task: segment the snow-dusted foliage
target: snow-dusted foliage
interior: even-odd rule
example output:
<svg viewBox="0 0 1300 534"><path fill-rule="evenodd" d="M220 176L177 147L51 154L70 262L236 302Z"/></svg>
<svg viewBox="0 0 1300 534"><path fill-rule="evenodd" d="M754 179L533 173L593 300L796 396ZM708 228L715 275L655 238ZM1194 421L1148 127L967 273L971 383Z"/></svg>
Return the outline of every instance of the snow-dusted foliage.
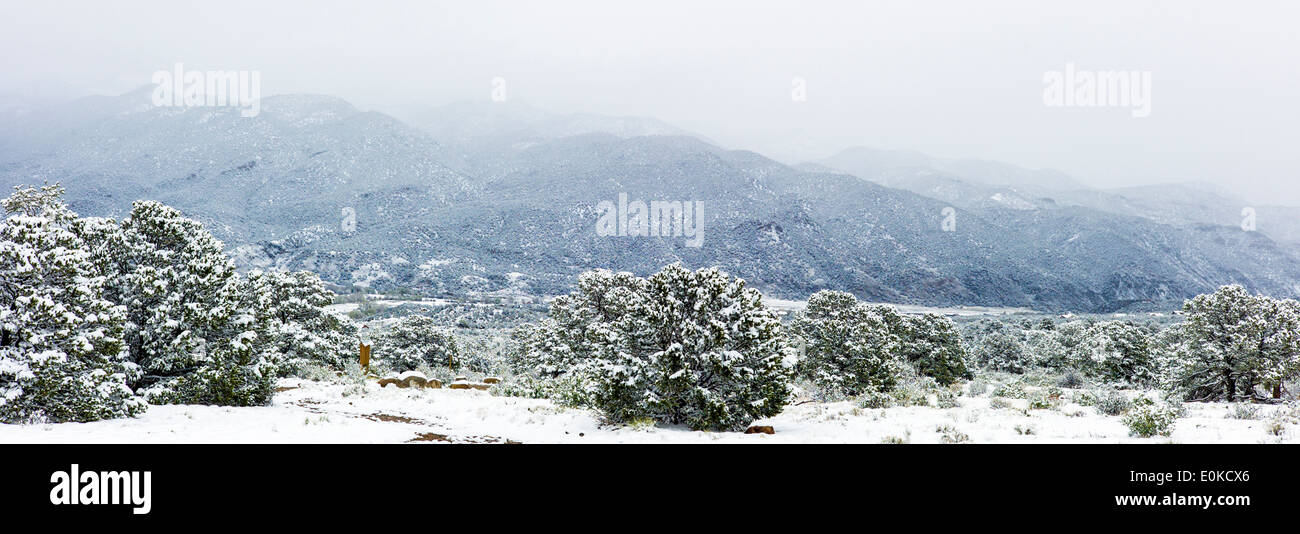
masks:
<svg viewBox="0 0 1300 534"><path fill-rule="evenodd" d="M1022 373L1034 365L1034 356L1027 348L1019 330L1013 326L996 329L980 338L974 348L975 357L980 364L987 369L1017 373Z"/></svg>
<svg viewBox="0 0 1300 534"><path fill-rule="evenodd" d="M1156 380L1158 373L1155 363L1149 333L1144 329L1131 323L1119 321L1105 321L1094 324L1087 329L1085 339L1077 346L1084 357L1079 360L1077 367L1087 373L1109 383L1134 386L1152 384Z"/></svg>
<svg viewBox="0 0 1300 534"><path fill-rule="evenodd" d="M242 306L241 281L229 259L223 254L223 245L194 220L184 217L179 211L154 201L137 201L130 214L114 232L105 221L93 221L88 237L103 241L91 243L97 254L102 254L111 280L104 294L127 306L126 342L131 358L144 372L135 385L151 402L244 405L268 404L272 393L277 357L273 346L264 346L257 338L257 324L253 313Z"/></svg>
<svg viewBox="0 0 1300 534"><path fill-rule="evenodd" d="M94 265L82 239L72 230L77 215L67 210L60 198L64 190L58 184L39 188L19 188L2 203L8 216L0 225L0 321L0 422L80 422L134 415L145 408L126 383L138 370L125 360L122 339L124 311L101 296L105 279Z"/></svg>
<svg viewBox="0 0 1300 534"><path fill-rule="evenodd" d="M851 294L838 291L821 291L811 296L805 309L793 322L792 331L803 348L803 355L798 364L799 374L811 380L821 388L844 395L855 396L874 391L891 391L907 362L902 356L901 340L891 324L902 321L891 308L871 306L860 302Z"/></svg>
<svg viewBox="0 0 1300 534"><path fill-rule="evenodd" d="M419 314L405 316L398 321L387 331L377 336L373 345L372 359L392 371L405 371L414 370L423 365L456 369L463 363L460 346L450 329L439 325L433 318Z"/></svg>
<svg viewBox="0 0 1300 534"><path fill-rule="evenodd" d="M967 364L968 356L957 327L951 319L937 314L927 313L914 316L903 316L899 326L898 349L903 358L912 365L920 375L931 377L940 385L949 385L960 379L974 378Z"/></svg>
<svg viewBox="0 0 1300 534"><path fill-rule="evenodd" d="M1060 371L1077 371L1091 378L1118 386L1151 385L1157 381L1159 370L1152 338L1156 331L1154 327L1127 321L1074 320L1058 324L1047 319L1036 322L1024 321L1018 322L986 321L971 327L966 340L980 364L987 369L1020 373L1035 368L1045 368Z"/></svg>
<svg viewBox="0 0 1300 534"><path fill-rule="evenodd" d="M357 326L351 321L325 311L325 307L333 302L334 293L327 289L318 275L306 271L292 272L252 270L244 279L240 292L245 300L244 305L253 315L258 334L258 343L264 350L273 351L281 357L282 371L287 372L311 362L327 365L336 369L342 369L345 362L356 356L358 349Z"/></svg>
<svg viewBox="0 0 1300 534"><path fill-rule="evenodd" d="M1278 397L1284 383L1300 374L1300 303L1290 299L1280 300L1264 296L1253 296L1239 285L1228 285L1215 292L1191 298L1183 305L1188 321L1176 327L1164 356L1170 367L1167 375L1170 388L1188 400L1248 400L1262 396L1261 388Z"/></svg>
<svg viewBox="0 0 1300 534"><path fill-rule="evenodd" d="M782 334L780 321L774 313L762 305L760 293L718 269L689 270L676 263L645 279L629 274L599 270L586 272L579 276L578 290L553 302L550 319L524 332L526 350L521 352L520 363L537 362L542 374L568 373L582 377L588 388L586 402L614 421L624 422L642 419L687 426L693 429L742 430L755 419L779 414L790 394L789 383L797 353Z"/></svg>

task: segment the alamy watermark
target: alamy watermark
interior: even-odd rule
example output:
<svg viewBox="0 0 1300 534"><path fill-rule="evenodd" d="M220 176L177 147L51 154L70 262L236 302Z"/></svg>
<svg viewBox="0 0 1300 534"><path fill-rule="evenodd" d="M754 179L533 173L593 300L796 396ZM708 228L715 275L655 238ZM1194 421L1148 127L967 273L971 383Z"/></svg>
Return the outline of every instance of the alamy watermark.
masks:
<svg viewBox="0 0 1300 534"><path fill-rule="evenodd" d="M244 117L256 117L260 112L260 71L208 71L186 70L183 63L176 63L172 71L160 70L152 75L152 83L156 84L152 97L153 105L161 107L230 107L243 108L240 113Z"/></svg>
<svg viewBox="0 0 1300 534"><path fill-rule="evenodd" d="M1151 71L1099 71L1077 70L1073 62L1067 62L1064 71L1045 71L1043 78L1044 83L1043 102L1047 107L1117 107L1130 108L1132 118L1145 118L1151 114Z"/></svg>
<svg viewBox="0 0 1300 534"><path fill-rule="evenodd" d="M54 505L124 505L133 506L133 514L148 514L151 510L151 471L81 471L79 464L71 464L69 471L56 471L51 474L50 481L52 485L49 497L50 503Z"/></svg>
<svg viewBox="0 0 1300 534"><path fill-rule="evenodd" d="M655 200L648 203L640 200L628 201L627 193L619 193L617 202L600 201L595 208L602 213L596 223L597 235L603 237L686 237L685 246L697 248L702 245L704 237L704 217L701 201L669 201Z"/></svg>

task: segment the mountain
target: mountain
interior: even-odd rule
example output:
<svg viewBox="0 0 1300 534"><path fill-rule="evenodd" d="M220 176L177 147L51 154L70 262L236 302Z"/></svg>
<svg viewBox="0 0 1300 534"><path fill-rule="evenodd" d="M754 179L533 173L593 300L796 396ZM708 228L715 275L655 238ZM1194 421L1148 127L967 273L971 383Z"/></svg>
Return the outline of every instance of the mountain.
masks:
<svg viewBox="0 0 1300 534"><path fill-rule="evenodd" d="M1088 188L1063 173L1047 170L1033 171L1006 164L973 160L946 160L912 152L885 151L859 147L845 150L829 158L806 165L854 175L873 182L904 189L945 201L953 205L979 211L990 209L1012 209L1025 210L1082 207L1188 228L1211 226L1241 227L1246 207L1254 208L1257 231L1290 249L1300 251L1300 208L1253 204L1218 185L1199 183L1175 183L1104 189Z"/></svg>
<svg viewBox="0 0 1300 534"><path fill-rule="evenodd" d="M1229 281L1278 296L1296 296L1300 261L1265 235L1222 226L1188 227L1076 205L1064 206L1021 191L1033 173L986 162L946 162L938 169L914 166L916 156L905 154L877 167L894 173L884 182L923 175L929 184L953 186L954 198L987 197L962 204L868 181L827 164L790 167L748 151L731 150L648 123L630 129L621 119L561 120L522 108L492 109L486 118L458 106L445 123L417 128L382 113L359 111L343 100L325 96L293 95L264 98L258 117L240 117L237 110L216 108L154 108L140 92L81 102L31 114L18 136L0 135L0 185L62 180L74 209L85 215L122 215L137 197L164 201L201 220L227 243L241 266L310 269L339 284L414 286L438 294L482 292L553 294L570 290L577 273L597 266L646 274L676 260L693 267L718 265L772 295L799 299L819 289L847 289L868 300L937 305L1019 306L1051 310L1101 311L1168 306ZM690 247L685 238L603 237L596 232L600 202L618 203L620 193L632 200L698 202L704 216L703 246ZM1055 175L1052 187L1074 187L1070 180ZM955 220L954 232L942 229L949 212Z"/></svg>

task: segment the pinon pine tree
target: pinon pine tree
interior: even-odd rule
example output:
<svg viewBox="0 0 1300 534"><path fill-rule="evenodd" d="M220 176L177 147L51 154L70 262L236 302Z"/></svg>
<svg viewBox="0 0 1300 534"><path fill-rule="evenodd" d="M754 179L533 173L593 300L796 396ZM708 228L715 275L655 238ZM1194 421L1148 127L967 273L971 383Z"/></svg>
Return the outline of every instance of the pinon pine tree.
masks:
<svg viewBox="0 0 1300 534"><path fill-rule="evenodd" d="M1081 367L1090 373L1108 382L1120 385L1145 385L1154 382L1157 376L1150 337L1143 329L1131 323L1118 321L1104 321L1095 324L1090 328L1080 348L1087 356Z"/></svg>
<svg viewBox="0 0 1300 534"><path fill-rule="evenodd" d="M328 290L317 274L303 271L287 272L252 270L244 279L240 292L245 300L242 306L252 314L258 335L257 340L267 350L278 354L283 358L282 373L308 362L323 364L339 369L356 353L358 340L356 325L349 320L327 312L325 307L333 302L334 293Z"/></svg>
<svg viewBox="0 0 1300 534"><path fill-rule="evenodd" d="M962 343L960 333L951 319L937 314L928 313L917 316L907 316L902 319L898 350L901 356L915 368L919 374L933 378L941 385L951 384L960 379L969 379L973 377L967 365L968 356Z"/></svg>
<svg viewBox="0 0 1300 534"><path fill-rule="evenodd" d="M890 309L870 306L859 302L852 294L838 291L820 291L810 297L804 311L794 320L792 330L802 343L804 353L798 367L801 375L828 390L853 397L871 391L888 391L892 389L905 368L906 363L900 355L900 339L890 324L902 324L902 319Z"/></svg>
<svg viewBox="0 0 1300 534"><path fill-rule="evenodd" d="M375 338L373 353L376 360L394 371L405 371L414 370L422 365L458 369L461 363L461 351L459 343L449 329L441 326L431 317L420 315L409 315L402 318L387 331Z"/></svg>
<svg viewBox="0 0 1300 534"><path fill-rule="evenodd" d="M106 279L96 270L81 238L71 230L77 216L66 209L60 198L64 190L57 184L38 189L17 187L14 194L3 201L4 210L10 214L0 226L0 338L0 422L51 422L86 421L134 415L144 410L144 404L126 384L137 368L125 360L121 337L124 318L123 310L100 296Z"/></svg>
<svg viewBox="0 0 1300 534"><path fill-rule="evenodd" d="M99 226L101 241L93 245L111 259L109 269L117 274L107 294L116 296L127 309L126 342L131 357L144 371L136 387L154 403L212 403L232 405L264 405L271 399L276 371L274 347L264 347L256 339L257 324L251 312L242 308L241 281L229 259L223 254L223 245L194 220L184 217L179 211L154 201L138 201L115 233L105 225Z"/></svg>
<svg viewBox="0 0 1300 534"><path fill-rule="evenodd" d="M1258 386L1269 388L1279 395L1281 386L1285 381L1294 378L1300 369L1300 335L1295 334L1300 327L1300 314L1294 301L1280 301L1264 296L1252 296L1240 285L1229 285L1209 294L1203 294L1188 300L1183 306L1188 318L1181 331L1186 341L1171 363L1175 370L1172 386L1188 400L1250 400L1259 396Z"/></svg>
<svg viewBox="0 0 1300 534"><path fill-rule="evenodd" d="M574 303L583 303L575 313L594 319L584 333L587 337L583 366L594 384L590 402L612 420L625 421L643 418L703 430L743 430L752 420L780 413L787 399L796 352L783 335L778 317L762 305L760 293L716 268L692 271L674 263L643 281L632 281L628 276L603 272L590 276L573 297Z"/></svg>

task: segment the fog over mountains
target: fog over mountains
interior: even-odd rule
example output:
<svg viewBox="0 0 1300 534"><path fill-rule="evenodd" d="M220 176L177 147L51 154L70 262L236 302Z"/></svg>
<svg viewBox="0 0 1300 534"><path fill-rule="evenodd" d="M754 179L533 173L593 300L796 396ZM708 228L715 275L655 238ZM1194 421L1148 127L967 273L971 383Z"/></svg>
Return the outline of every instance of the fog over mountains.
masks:
<svg viewBox="0 0 1300 534"><path fill-rule="evenodd" d="M313 270L337 285L411 286L437 294L480 292L554 294L568 291L577 272L598 267L649 273L676 260L692 267L719 265L770 295L800 299L819 289L846 289L867 300L940 305L1020 306L1048 310L1099 311L1166 309L1227 282L1282 298L1300 296L1300 209L1254 205L1258 232L1241 229L1243 201L1194 183L1107 190L1089 189L1065 174L978 160L944 160L920 154L853 148L822 160L791 167L750 151L728 150L653 118L557 115L512 103L461 103L397 117L359 110L339 98L311 95L265 97L259 116L245 119L233 108L157 108L146 89L115 97L93 97L39 110L0 111L0 186L59 181L66 186L71 207L83 215L122 216L136 198L159 199L204 222L232 251L240 265ZM597 203L617 200L621 192L634 200L699 201L705 213L703 246L693 249L682 238L603 237L596 234ZM953 207L954 232L942 229L947 207Z"/></svg>

